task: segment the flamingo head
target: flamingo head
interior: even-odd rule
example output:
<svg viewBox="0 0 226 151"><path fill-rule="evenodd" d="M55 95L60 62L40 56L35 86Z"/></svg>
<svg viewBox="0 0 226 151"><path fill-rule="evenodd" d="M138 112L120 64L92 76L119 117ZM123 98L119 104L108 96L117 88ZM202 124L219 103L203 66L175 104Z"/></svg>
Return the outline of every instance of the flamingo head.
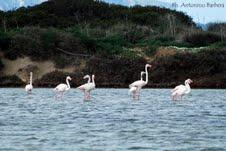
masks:
<svg viewBox="0 0 226 151"><path fill-rule="evenodd" d="M145 68L146 67L150 67L151 69L152 65L148 64L146 64Z"/></svg>
<svg viewBox="0 0 226 151"><path fill-rule="evenodd" d="M189 84L192 83L194 82L190 79L188 79L184 82Z"/></svg>
<svg viewBox="0 0 226 151"><path fill-rule="evenodd" d="M85 79L90 78L90 76L88 75L86 75L82 78Z"/></svg>
<svg viewBox="0 0 226 151"><path fill-rule="evenodd" d="M69 76L67 76L67 80L71 80L73 79Z"/></svg>
<svg viewBox="0 0 226 151"><path fill-rule="evenodd" d="M145 72L143 71L141 71L141 75L145 74Z"/></svg>

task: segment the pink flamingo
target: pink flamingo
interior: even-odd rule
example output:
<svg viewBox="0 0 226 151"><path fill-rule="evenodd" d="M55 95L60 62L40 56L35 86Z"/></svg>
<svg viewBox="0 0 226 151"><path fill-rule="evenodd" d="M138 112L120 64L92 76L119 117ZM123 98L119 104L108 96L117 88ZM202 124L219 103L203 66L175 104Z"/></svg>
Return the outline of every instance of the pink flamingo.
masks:
<svg viewBox="0 0 226 151"><path fill-rule="evenodd" d="M134 97L137 89L137 87L135 87L131 86L129 90L129 94L132 94ZM143 79L143 75L146 73L143 71L141 71L141 77L140 81L144 81Z"/></svg>
<svg viewBox="0 0 226 151"><path fill-rule="evenodd" d="M25 86L25 91L29 94L33 93L32 92L33 87L32 82L33 73L31 71L30 74L30 83Z"/></svg>
<svg viewBox="0 0 226 151"><path fill-rule="evenodd" d="M132 93L133 95L133 99L139 99L139 95L141 88L145 86L148 82L148 67L153 67L151 65L147 64L146 63L145 68L146 80L145 81L141 80L136 81L129 85L129 87L131 90L130 91L134 93Z"/></svg>
<svg viewBox="0 0 226 151"><path fill-rule="evenodd" d="M80 86L77 88L84 92L84 100L90 100L91 98L91 94L90 94L93 89L94 91L95 87L95 83L94 78L95 80L95 75L92 75L92 82L90 82L90 77L91 76L88 75L84 76L84 79L88 78L89 79L87 83Z"/></svg>
<svg viewBox="0 0 226 151"><path fill-rule="evenodd" d="M54 92L55 90L58 94L57 93L56 98L58 98L60 94L61 100L64 94L64 92L68 91L70 88L69 80L72 80L71 77L67 76L66 80L66 84L60 84L56 86L58 87L54 88Z"/></svg>
<svg viewBox="0 0 226 151"><path fill-rule="evenodd" d="M182 99L182 98L185 94L189 94L191 92L191 88L190 85L193 81L191 79L187 79L186 81L185 79L185 85L181 85L177 86L172 90L171 89L171 94L172 100L176 100L178 98L176 97L181 97L181 101Z"/></svg>

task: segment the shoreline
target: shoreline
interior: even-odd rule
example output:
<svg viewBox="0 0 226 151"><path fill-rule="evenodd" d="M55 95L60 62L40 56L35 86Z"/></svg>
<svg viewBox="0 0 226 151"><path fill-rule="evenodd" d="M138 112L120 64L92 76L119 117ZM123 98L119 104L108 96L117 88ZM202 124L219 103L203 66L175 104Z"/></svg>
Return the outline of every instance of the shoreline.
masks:
<svg viewBox="0 0 226 151"><path fill-rule="evenodd" d="M226 89L226 87L193 87L191 86L192 89ZM130 89L127 87L95 87L98 89ZM172 89L175 87L144 87L141 89ZM11 88L14 89L18 89L16 88L20 89L24 89L25 85L24 87L20 86L22 87L12 87L8 86L4 87L1 86L0 89L8 88L11 89ZM55 87L34 87L34 89L52 89ZM78 87L71 87L71 89L75 89Z"/></svg>

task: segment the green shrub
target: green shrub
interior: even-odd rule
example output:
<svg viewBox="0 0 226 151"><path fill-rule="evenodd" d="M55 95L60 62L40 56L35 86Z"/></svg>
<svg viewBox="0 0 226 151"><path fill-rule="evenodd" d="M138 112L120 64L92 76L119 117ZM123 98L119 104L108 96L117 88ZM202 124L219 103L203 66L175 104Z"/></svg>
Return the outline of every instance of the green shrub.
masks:
<svg viewBox="0 0 226 151"><path fill-rule="evenodd" d="M209 46L209 45L214 43L219 42L221 41L221 37L219 35L207 32L200 32L202 33L197 33L185 36L184 36L183 40L188 43L195 47Z"/></svg>
<svg viewBox="0 0 226 151"><path fill-rule="evenodd" d="M10 45L11 39L11 37L9 36L10 35L4 32L0 31L0 48L3 50L8 49Z"/></svg>
<svg viewBox="0 0 226 151"><path fill-rule="evenodd" d="M78 38L74 37L71 33L64 32L53 28L49 28L45 29L46 28L32 27L27 27L23 28L19 31L14 32L11 44L9 50L5 51L5 56L10 59L15 59L20 56L27 56L31 57L32 60L42 60L53 59L54 56L56 56L56 53L64 53L58 51L57 52L58 48L62 49L68 52L77 54L78 53L87 53L83 46Z"/></svg>
<svg viewBox="0 0 226 151"><path fill-rule="evenodd" d="M77 26L74 27L67 30L68 32L72 33L73 36L80 39L81 43L85 46L88 51L91 52L95 53L96 51L96 46L97 48L96 44L96 40L92 38L81 32L81 28Z"/></svg>
<svg viewBox="0 0 226 151"><path fill-rule="evenodd" d="M122 34L125 40L130 43L134 44L138 43L141 39L145 39L149 37L152 33L152 32L151 28L150 28L146 26L139 26L132 24L130 25L128 25L124 27Z"/></svg>
<svg viewBox="0 0 226 151"><path fill-rule="evenodd" d="M154 70L151 75L150 75L153 80L157 82L159 81L164 82L169 82L176 79L180 78L184 79L190 77L194 78L198 78L206 76L212 76L216 74L223 73L224 71L224 64L226 60L226 51L222 50L204 50L197 53L191 53L187 52L181 53L176 53L175 55L171 56L162 57L156 58L154 62L152 63L154 67Z"/></svg>
<svg viewBox="0 0 226 151"><path fill-rule="evenodd" d="M84 73L90 73L95 74L97 75L95 80L98 85L101 86L123 86L132 82L132 79L140 79L140 74L137 74L137 71L141 71L144 70L144 65L146 64L146 60L142 58L138 57L137 57L133 59L129 58L130 59L126 58L114 57L110 59L104 59L93 57L87 63L86 69L85 69Z"/></svg>
<svg viewBox="0 0 226 151"><path fill-rule="evenodd" d="M24 83L18 76L14 75L10 76L0 76L0 82L1 80L0 85L0 86L7 87L23 86L24 84Z"/></svg>
<svg viewBox="0 0 226 151"><path fill-rule="evenodd" d="M154 39L157 41L161 41L162 43L171 42L175 40L175 37L167 36L158 36Z"/></svg>
<svg viewBox="0 0 226 151"><path fill-rule="evenodd" d="M4 67L4 65L0 57L0 72Z"/></svg>

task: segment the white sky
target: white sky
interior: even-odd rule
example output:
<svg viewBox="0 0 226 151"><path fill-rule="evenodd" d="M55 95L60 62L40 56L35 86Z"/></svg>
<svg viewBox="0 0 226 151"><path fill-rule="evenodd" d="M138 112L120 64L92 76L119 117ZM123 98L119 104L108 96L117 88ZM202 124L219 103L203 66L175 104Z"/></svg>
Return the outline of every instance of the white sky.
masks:
<svg viewBox="0 0 226 151"><path fill-rule="evenodd" d="M180 6L177 9L187 13L187 14L193 18L195 22L207 23L210 22L226 22L226 1L224 0L164 0L170 3L175 2ZM223 7L186 7L181 7L181 6L183 3L200 4L205 4L209 3L214 4L214 3L218 4L222 4L225 6Z"/></svg>

